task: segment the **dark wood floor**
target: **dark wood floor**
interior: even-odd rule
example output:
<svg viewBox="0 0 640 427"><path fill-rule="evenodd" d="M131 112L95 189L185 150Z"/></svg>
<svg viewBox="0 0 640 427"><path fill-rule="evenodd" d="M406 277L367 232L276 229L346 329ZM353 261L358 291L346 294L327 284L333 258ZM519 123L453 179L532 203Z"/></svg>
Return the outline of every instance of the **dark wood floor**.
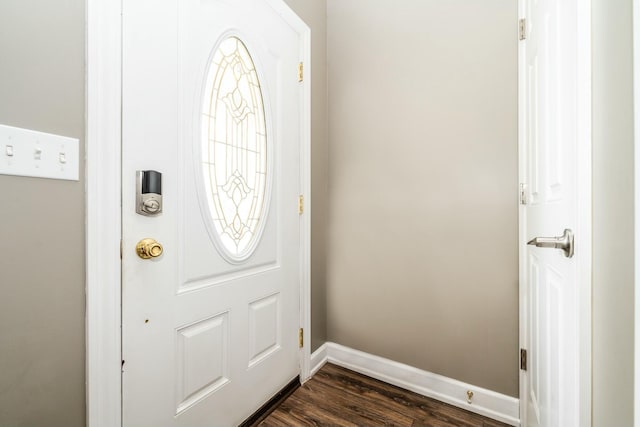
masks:
<svg viewBox="0 0 640 427"><path fill-rule="evenodd" d="M331 364L326 364L314 377L288 397L284 402L258 425L263 427L270 426L412 426L437 427L503 427L507 425L426 397L401 389L371 378Z"/></svg>

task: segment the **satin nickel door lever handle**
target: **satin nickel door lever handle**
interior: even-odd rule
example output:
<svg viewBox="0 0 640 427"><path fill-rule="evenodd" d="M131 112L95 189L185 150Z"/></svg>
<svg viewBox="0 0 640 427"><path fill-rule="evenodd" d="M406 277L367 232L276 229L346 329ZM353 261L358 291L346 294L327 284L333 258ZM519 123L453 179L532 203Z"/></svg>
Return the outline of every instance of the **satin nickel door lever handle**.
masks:
<svg viewBox="0 0 640 427"><path fill-rule="evenodd" d="M574 235L571 229L565 229L563 236L553 237L537 237L531 240L526 244L533 245L537 247L546 248L554 248L563 250L566 257L571 258L574 254Z"/></svg>

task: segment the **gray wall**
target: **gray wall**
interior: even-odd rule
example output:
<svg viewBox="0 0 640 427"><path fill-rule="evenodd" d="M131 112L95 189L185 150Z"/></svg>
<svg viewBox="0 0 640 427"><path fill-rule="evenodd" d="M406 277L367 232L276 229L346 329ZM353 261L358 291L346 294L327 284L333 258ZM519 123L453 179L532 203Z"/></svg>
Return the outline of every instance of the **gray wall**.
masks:
<svg viewBox="0 0 640 427"><path fill-rule="evenodd" d="M466 0L328 0L330 199L327 293L328 340L513 396L518 396L517 97L517 2L509 0L470 1Z"/></svg>
<svg viewBox="0 0 640 427"><path fill-rule="evenodd" d="M592 0L593 106L593 421L593 427L628 426L633 425L634 319L634 164L632 29L632 0Z"/></svg>
<svg viewBox="0 0 640 427"><path fill-rule="evenodd" d="M311 57L312 91L311 150L312 166L311 193L312 193L311 268L312 337L311 350L314 351L326 341L326 273L327 251L327 216L329 199L328 194L328 161L327 86L327 68L326 61L327 57L326 38L327 23L326 14L326 0L285 0L289 5L307 24L311 28L312 59Z"/></svg>
<svg viewBox="0 0 640 427"><path fill-rule="evenodd" d="M2 294L0 303L0 426L43 426L80 427L85 423L84 348L84 183L4 176L0 174L0 279ZM0 123L79 138L84 145L84 40L85 2L81 0L48 1L44 0L7 0L0 3Z"/></svg>

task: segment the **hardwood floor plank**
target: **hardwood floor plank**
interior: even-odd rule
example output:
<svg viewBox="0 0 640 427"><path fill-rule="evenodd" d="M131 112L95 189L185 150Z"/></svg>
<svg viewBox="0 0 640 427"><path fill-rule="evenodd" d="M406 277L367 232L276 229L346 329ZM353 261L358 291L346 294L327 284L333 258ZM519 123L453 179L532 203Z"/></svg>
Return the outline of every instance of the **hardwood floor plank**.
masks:
<svg viewBox="0 0 640 427"><path fill-rule="evenodd" d="M499 422L391 385L332 364L326 364L313 378L299 388L258 425L266 427L301 426L395 426L418 427L509 427Z"/></svg>
<svg viewBox="0 0 640 427"><path fill-rule="evenodd" d="M290 426L323 426L356 427L359 425L350 419L334 415L332 411L327 411L315 404L299 398L295 393L259 425L268 427L271 416L277 413Z"/></svg>
<svg viewBox="0 0 640 427"><path fill-rule="evenodd" d="M352 414L357 415L368 420L367 425L411 425L413 419L405 414L376 405L362 396L355 398L346 393L342 392L334 386L319 382L310 385L310 386L299 395L303 396L308 393L309 398L313 397L321 399L323 407L328 410L328 407L334 407L334 413L343 414L345 410Z"/></svg>
<svg viewBox="0 0 640 427"><path fill-rule="evenodd" d="M339 376L340 374L351 377L365 386L380 393L386 398L393 399L393 401L398 402L407 407L422 411L430 418L440 418L444 420L451 420L457 427L483 427L486 420L497 423L498 427L506 425L468 411L462 410L460 408L411 392L399 388L383 382L354 372L344 368L333 365L329 368L334 370L334 375Z"/></svg>
<svg viewBox="0 0 640 427"><path fill-rule="evenodd" d="M407 414L409 410L408 406L402 402L388 397L381 393L360 383L338 377L332 378L327 378L321 375L316 378L318 383L327 385L333 388L336 393L342 393L355 401L364 401L365 407L374 407L389 414L389 418L395 418L399 417L410 418ZM411 425L411 422L409 422L403 425Z"/></svg>
<svg viewBox="0 0 640 427"><path fill-rule="evenodd" d="M334 365L327 365L329 369L320 376L319 381L339 382L344 389L356 396L363 395L369 399L396 411L412 411L416 418L451 420L455 422L457 427L483 427L482 421L477 419L477 415L471 413L441 402L413 393L406 391L374 379Z"/></svg>
<svg viewBox="0 0 640 427"><path fill-rule="evenodd" d="M282 412L274 412L268 417L264 420L259 425L263 426L276 427L290 427L291 423L289 422L283 417Z"/></svg>
<svg viewBox="0 0 640 427"><path fill-rule="evenodd" d="M447 421L445 421L435 418L431 417L427 419L423 419L419 421L414 421L411 427L458 427L458 426Z"/></svg>

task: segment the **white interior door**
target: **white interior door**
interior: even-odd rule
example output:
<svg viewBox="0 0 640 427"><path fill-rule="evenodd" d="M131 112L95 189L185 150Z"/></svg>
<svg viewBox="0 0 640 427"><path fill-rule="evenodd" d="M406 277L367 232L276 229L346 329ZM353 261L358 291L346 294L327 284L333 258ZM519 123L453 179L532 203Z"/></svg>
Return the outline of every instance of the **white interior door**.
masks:
<svg viewBox="0 0 640 427"><path fill-rule="evenodd" d="M298 78L298 67L303 51L303 38L272 5L276 2L260 0L127 0L123 1L123 156L122 170L123 411L124 426L202 426L238 424L300 373L298 339L300 320L301 233L298 198L301 193L300 144L302 136L303 85ZM136 214L136 171L153 170L162 173L162 213L150 216ZM152 237L164 247L161 256L140 259L135 249L139 240ZM157 245L150 255L159 254Z"/></svg>
<svg viewBox="0 0 640 427"><path fill-rule="evenodd" d="M521 3L521 17L526 18L525 39L520 42L521 179L525 186L526 204L521 207L521 345L527 353L526 370L521 370L521 415L526 426L556 427L582 426L580 415L581 396L580 369L580 286L589 287L590 283L581 283L579 279L579 259L587 255L588 245L581 245L581 234L576 234L575 256L570 258L560 249L533 246L525 244L536 237L554 237L563 235L564 229L581 230L578 207L579 144L586 144L579 127L580 112L578 91L580 76L578 52L578 9L576 1L526 0Z"/></svg>

